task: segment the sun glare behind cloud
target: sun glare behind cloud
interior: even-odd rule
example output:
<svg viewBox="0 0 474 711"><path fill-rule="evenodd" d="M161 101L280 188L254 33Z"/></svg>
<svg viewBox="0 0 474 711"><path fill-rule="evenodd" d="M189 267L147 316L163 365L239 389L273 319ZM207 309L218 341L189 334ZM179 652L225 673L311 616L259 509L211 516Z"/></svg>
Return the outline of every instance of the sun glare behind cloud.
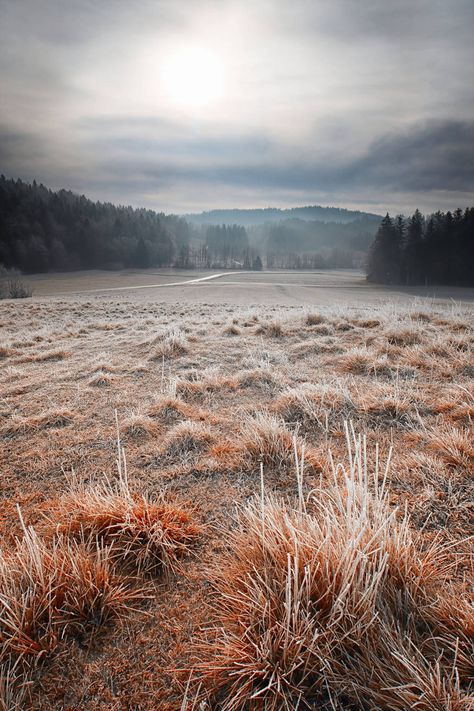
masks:
<svg viewBox="0 0 474 711"><path fill-rule="evenodd" d="M169 56L163 65L162 76L167 95L176 103L185 107L204 107L214 102L224 94L225 82L224 70L221 59L218 55L205 48L188 48L176 52Z"/></svg>

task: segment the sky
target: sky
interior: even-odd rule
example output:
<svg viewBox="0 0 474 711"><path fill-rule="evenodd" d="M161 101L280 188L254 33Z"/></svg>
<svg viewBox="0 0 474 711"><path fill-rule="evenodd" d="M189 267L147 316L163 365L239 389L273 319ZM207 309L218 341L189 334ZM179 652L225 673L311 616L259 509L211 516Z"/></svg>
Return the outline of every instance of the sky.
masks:
<svg viewBox="0 0 474 711"><path fill-rule="evenodd" d="M419 207L424 213L474 205L474 0L141 0L140 4L122 0L0 0L0 174L41 182L54 189L68 188L98 200L181 213L220 208L322 204L379 212L408 213Z"/></svg>

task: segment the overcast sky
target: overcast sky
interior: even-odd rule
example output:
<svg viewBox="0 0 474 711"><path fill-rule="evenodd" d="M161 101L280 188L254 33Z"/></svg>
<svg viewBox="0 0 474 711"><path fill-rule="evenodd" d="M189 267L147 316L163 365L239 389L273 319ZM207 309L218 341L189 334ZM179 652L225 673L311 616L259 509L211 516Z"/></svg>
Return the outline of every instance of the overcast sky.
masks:
<svg viewBox="0 0 474 711"><path fill-rule="evenodd" d="M97 199L176 212L198 211L215 207L253 207L316 204L346 206L377 212L446 209L474 204L474 0L140 0L0 0L0 171L9 177L40 181L55 189L65 187Z"/></svg>

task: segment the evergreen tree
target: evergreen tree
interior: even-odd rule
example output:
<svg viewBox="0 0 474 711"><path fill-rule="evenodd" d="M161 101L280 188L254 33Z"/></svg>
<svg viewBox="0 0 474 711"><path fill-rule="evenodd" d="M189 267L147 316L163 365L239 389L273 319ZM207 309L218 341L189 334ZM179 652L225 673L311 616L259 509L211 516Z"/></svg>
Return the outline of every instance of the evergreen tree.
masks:
<svg viewBox="0 0 474 711"><path fill-rule="evenodd" d="M149 251L146 243L142 236L138 241L134 252L133 261L133 266L140 268L146 268L150 266L150 260Z"/></svg>
<svg viewBox="0 0 474 711"><path fill-rule="evenodd" d="M403 261L405 280L407 284L417 284L425 282L427 277L425 268L423 242L424 218L420 211L417 208L415 212L407 222L406 241L404 248Z"/></svg>
<svg viewBox="0 0 474 711"><path fill-rule="evenodd" d="M373 244L369 253L367 269L367 279L371 281L390 284L398 282L400 277L401 258L400 235L391 217L387 213L383 220L376 234Z"/></svg>

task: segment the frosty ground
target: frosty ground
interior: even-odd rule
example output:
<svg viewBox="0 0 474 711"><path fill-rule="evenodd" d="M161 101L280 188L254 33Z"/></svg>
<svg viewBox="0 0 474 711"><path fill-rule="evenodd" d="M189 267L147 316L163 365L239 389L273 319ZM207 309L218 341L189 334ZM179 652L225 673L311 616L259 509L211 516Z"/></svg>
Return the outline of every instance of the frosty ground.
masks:
<svg viewBox="0 0 474 711"><path fill-rule="evenodd" d="M114 585L125 585L128 593L99 618L83 605L68 617L33 615L8 623L2 613L3 671L2 691L5 708L72 709L218 709L367 708L467 710L472 703L473 557L473 503L474 325L471 290L426 287L397 291L369 286L359 272L225 274L199 283L210 274L147 271L142 273L58 275L32 278L34 298L0 304L2 395L0 413L2 492L1 524L4 573L0 604L11 607L16 592L31 599L39 584L30 571L13 592L4 580L19 550L49 551L72 545L73 529L82 527L80 546L106 548ZM150 503L164 502L180 513L179 536L154 549L157 541L134 529L133 555L140 540L157 565L131 565L131 538L120 560L116 528L92 529L91 492L109 517L111 496L122 502L128 524L139 500L144 507L143 527L150 526ZM384 529L377 566L362 574L358 567L343 591L336 572L325 581L335 592L332 604L303 588L316 562L307 551L317 549L314 536L321 535L322 494L331 493L331 529L342 543L330 549L338 571L350 550L365 541L358 564L371 558L367 546ZM308 605L305 630L290 614L284 637L271 612L289 610L291 583ZM253 550L255 558L281 588L268 588L241 551ZM242 580L252 580L253 610L264 600L260 617L252 619L244 603L251 595ZM354 517L364 532L348 540L348 500ZM333 658L314 630L324 627L332 633ZM368 575L381 580L377 593L361 584ZM390 560L403 570L401 582L391 580ZM125 487L122 449L117 450L117 427L127 462ZM384 648L375 644L381 628L387 635ZM344 626L339 620L358 618L360 627ZM342 638L351 640L350 652L337 646ZM289 539L271 537L272 524ZM365 491L368 504L362 504L353 491ZM361 607L370 597L373 610L362 614ZM28 526L34 526L40 540L31 541ZM331 617L318 619L318 615L331 604ZM364 664L375 669L370 679L362 673ZM307 640L296 650L287 639ZM263 510L268 529L258 525Z"/></svg>

